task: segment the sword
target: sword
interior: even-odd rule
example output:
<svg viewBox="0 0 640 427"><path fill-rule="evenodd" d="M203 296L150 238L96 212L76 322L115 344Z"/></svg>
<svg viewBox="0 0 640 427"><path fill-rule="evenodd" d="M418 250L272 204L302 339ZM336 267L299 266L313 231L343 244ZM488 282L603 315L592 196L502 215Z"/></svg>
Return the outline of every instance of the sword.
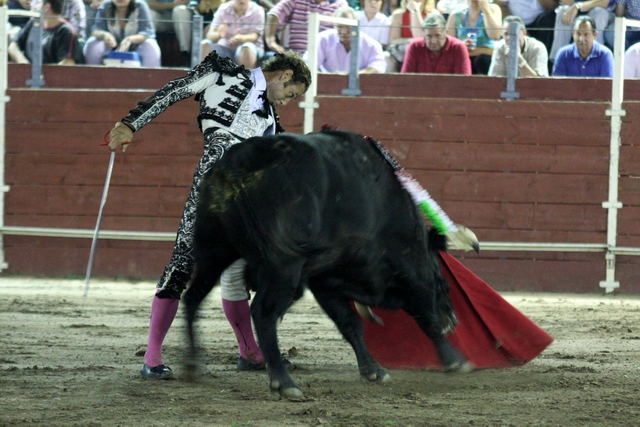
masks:
<svg viewBox="0 0 640 427"><path fill-rule="evenodd" d="M87 297L88 293L91 274L94 257L103 213L104 207L106 203L113 168L115 157L115 150L111 152L110 159L105 182L96 225L94 232L90 253L86 274L85 281L84 297ZM106 138L110 131L104 136L105 144L100 145L108 145Z"/></svg>

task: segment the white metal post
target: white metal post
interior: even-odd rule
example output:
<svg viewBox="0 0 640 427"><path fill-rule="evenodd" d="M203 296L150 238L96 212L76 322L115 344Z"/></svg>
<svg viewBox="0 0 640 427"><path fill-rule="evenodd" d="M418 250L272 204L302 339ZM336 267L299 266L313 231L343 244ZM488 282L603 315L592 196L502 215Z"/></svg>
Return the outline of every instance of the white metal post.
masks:
<svg viewBox="0 0 640 427"><path fill-rule="evenodd" d="M312 12L309 16L308 31L307 54L307 62L310 69L311 77L311 84L305 95L305 100L299 103L299 107L304 109L304 120L303 133L308 133L313 131L315 109L319 108L319 104L315 100L317 93L318 55L318 43L317 43L320 21L352 26L359 26L359 21L355 19L343 18L321 15Z"/></svg>
<svg viewBox="0 0 640 427"><path fill-rule="evenodd" d="M609 174L608 200L602 203L603 208L608 209L607 222L607 245L608 249L605 256L606 268L606 276L604 281L600 281L599 286L609 293L620 287L620 283L615 280L616 255L612 250L617 246L617 219L618 209L622 208L622 204L618 199L619 171L621 119L626 113L622 108L624 84L624 61L626 24L624 18L618 17L615 19L614 48L614 71L612 83L612 94L611 109L606 110L606 114L611 117Z"/></svg>
<svg viewBox="0 0 640 427"><path fill-rule="evenodd" d="M314 121L314 110L320 106L315 100L317 93L318 56L318 51L317 38L319 27L318 13L312 13L309 15L308 32L308 56L307 60L311 75L311 83L306 93L304 102L299 103L299 107L304 108L304 118L303 133L306 134L313 131Z"/></svg>
<svg viewBox="0 0 640 427"><path fill-rule="evenodd" d="M6 119L5 115L6 111L6 103L10 101L7 95L8 81L8 63L7 40L7 33L6 29L8 16L8 9L5 5L0 8L0 231L4 226L4 216L5 212L4 205L4 197L5 193L9 188L5 184L5 135L6 131L5 127ZM3 234L0 232L0 271L9 267L5 260L4 249Z"/></svg>

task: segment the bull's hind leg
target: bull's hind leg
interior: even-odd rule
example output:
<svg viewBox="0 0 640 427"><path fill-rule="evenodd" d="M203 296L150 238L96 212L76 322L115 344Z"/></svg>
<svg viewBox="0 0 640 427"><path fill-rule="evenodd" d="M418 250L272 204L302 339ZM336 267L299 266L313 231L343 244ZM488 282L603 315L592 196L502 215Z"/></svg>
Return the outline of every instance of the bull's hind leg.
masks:
<svg viewBox="0 0 640 427"><path fill-rule="evenodd" d="M298 262L296 265L275 267L267 266L260 266L254 270L252 265L247 266L256 274L247 274L246 278L251 286L257 291L251 307L251 312L255 327L256 334L265 360L270 378L270 387L272 391L278 391L282 397L292 400L302 400L305 396L290 375L282 359L277 337L277 322L282 317L293 302L297 295L297 289L300 285L300 275L302 264Z"/></svg>
<svg viewBox="0 0 640 427"><path fill-rule="evenodd" d="M335 281L339 279L325 279L321 281L315 280L309 282L309 287L320 306L325 312L334 322L345 339L353 348L356 356L360 374L363 379L370 381L387 382L390 378L386 370L377 363L370 354L364 342L364 328L361 320L359 316L350 306L350 300L339 293L330 289L336 289L336 286L346 286Z"/></svg>

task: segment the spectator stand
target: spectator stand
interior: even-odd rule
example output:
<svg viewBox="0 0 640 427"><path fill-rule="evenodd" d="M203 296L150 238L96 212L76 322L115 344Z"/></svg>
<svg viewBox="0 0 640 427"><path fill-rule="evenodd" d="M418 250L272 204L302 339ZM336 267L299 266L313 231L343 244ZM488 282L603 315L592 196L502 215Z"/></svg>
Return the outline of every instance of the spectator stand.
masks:
<svg viewBox="0 0 640 427"><path fill-rule="evenodd" d="M483 249L489 251L514 251L585 252L604 253L606 262L606 279L600 282L600 287L609 293L614 291L621 285L616 279L616 256L640 256L640 247L626 247L618 246L618 212L622 205L618 198L618 187L620 180L620 153L622 118L627 112L622 109L623 103L624 35L627 26L640 26L640 22L617 17L615 25L614 74L610 108L605 111L610 118L610 127L608 191L607 200L602 203L602 207L607 209L607 219L606 242L598 243L530 243L499 241L494 242L488 241L483 242ZM4 210L4 194L8 189L4 181L5 125L5 105L7 101L7 61L5 36L3 44L5 51L0 68L4 74L0 77L3 87L0 99L4 102L0 108L0 155L4 158L0 159L0 244L0 269L7 269L4 254L4 244L2 240L5 235L59 237L91 238L94 232L90 229L71 229L17 226L5 226ZM169 242L175 237L175 233L104 230L100 234L101 239L161 241ZM312 122L317 103L315 97L317 93L317 66L312 69L314 75L312 96L305 99L305 103L300 105L305 111L305 129L308 125L306 121L309 108ZM0 19L7 19L7 8L0 8ZM310 35L316 34L312 31Z"/></svg>

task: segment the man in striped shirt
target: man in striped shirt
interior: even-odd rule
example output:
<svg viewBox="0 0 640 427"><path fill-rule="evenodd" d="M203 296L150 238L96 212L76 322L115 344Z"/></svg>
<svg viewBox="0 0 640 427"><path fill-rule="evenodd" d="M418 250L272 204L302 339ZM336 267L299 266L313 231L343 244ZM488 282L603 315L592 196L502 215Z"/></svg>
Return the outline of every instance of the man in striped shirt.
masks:
<svg viewBox="0 0 640 427"><path fill-rule="evenodd" d="M332 16L339 7L348 7L347 0L281 0L267 13L267 24L265 30L265 40L269 49L282 54L285 50L290 49L303 54L307 49L308 27L309 14L315 12L323 15ZM285 43L276 41L276 30L288 24L289 33L288 42ZM320 22L320 31L327 29L333 28L333 23Z"/></svg>

